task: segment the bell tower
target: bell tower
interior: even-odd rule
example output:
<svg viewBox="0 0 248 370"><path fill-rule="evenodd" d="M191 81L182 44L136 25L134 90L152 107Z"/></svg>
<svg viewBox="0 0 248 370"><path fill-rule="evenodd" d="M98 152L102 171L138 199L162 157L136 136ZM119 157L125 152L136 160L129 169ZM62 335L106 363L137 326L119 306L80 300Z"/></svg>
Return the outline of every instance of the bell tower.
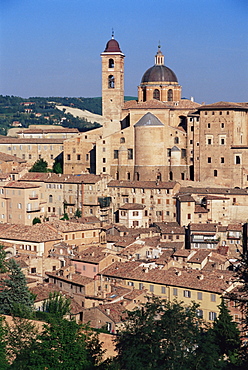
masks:
<svg viewBox="0 0 248 370"><path fill-rule="evenodd" d="M109 129L109 133L119 131L120 127L121 114L124 102L124 59L125 55L121 51L119 44L114 38L114 34L112 32L112 38L107 42L106 47L103 53L101 53L102 63L102 114L105 119L105 127Z"/></svg>

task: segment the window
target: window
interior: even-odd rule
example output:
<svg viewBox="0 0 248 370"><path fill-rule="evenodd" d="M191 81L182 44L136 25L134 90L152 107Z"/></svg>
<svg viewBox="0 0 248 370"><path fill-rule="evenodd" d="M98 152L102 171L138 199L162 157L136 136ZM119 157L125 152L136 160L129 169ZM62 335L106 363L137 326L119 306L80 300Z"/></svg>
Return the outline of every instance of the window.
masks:
<svg viewBox="0 0 248 370"><path fill-rule="evenodd" d="M139 289L142 290L143 288L143 283L139 283Z"/></svg>
<svg viewBox="0 0 248 370"><path fill-rule="evenodd" d="M202 292L197 292L197 298L198 300L202 300Z"/></svg>
<svg viewBox="0 0 248 370"><path fill-rule="evenodd" d="M139 214L139 212L137 211L133 211L133 216L138 216Z"/></svg>
<svg viewBox="0 0 248 370"><path fill-rule="evenodd" d="M181 158L185 158L186 156L186 149L181 149Z"/></svg>
<svg viewBox="0 0 248 370"><path fill-rule="evenodd" d="M209 320L213 321L217 318L217 314L214 312L209 312Z"/></svg>
<svg viewBox="0 0 248 370"><path fill-rule="evenodd" d="M216 295L215 294L211 294L211 302L216 302Z"/></svg>
<svg viewBox="0 0 248 370"><path fill-rule="evenodd" d="M211 126L211 124L209 122L207 126L208 126L209 129Z"/></svg>
<svg viewBox="0 0 248 370"><path fill-rule="evenodd" d="M81 155L79 154L77 154L77 160L81 160Z"/></svg>
<svg viewBox="0 0 248 370"><path fill-rule="evenodd" d="M49 203L52 203L53 201L53 196L51 195L49 195Z"/></svg>
<svg viewBox="0 0 248 370"><path fill-rule="evenodd" d="M224 157L221 157L221 163L224 163Z"/></svg>
<svg viewBox="0 0 248 370"><path fill-rule="evenodd" d="M109 75L108 80L108 88L114 88L115 86L115 79L113 75Z"/></svg>
<svg viewBox="0 0 248 370"><path fill-rule="evenodd" d="M177 288L173 288L173 295L176 296L178 295L178 289Z"/></svg>
<svg viewBox="0 0 248 370"><path fill-rule="evenodd" d="M188 214L187 217L189 219L191 219L191 214Z"/></svg>
<svg viewBox="0 0 248 370"><path fill-rule="evenodd" d="M133 149L128 149L128 159L133 159Z"/></svg>
<svg viewBox="0 0 248 370"><path fill-rule="evenodd" d="M160 91L157 89L156 88L153 92L153 99L160 100Z"/></svg>
<svg viewBox="0 0 248 370"><path fill-rule="evenodd" d="M224 123L221 123L221 128L224 128Z"/></svg>
<svg viewBox="0 0 248 370"><path fill-rule="evenodd" d="M170 89L168 91L167 97L168 95L168 101L173 101L173 91L174 90Z"/></svg>
<svg viewBox="0 0 248 370"><path fill-rule="evenodd" d="M127 174L127 180L130 180L131 179L131 175L129 171Z"/></svg>
<svg viewBox="0 0 248 370"><path fill-rule="evenodd" d="M161 294L166 294L166 288L167 287L163 286L161 288Z"/></svg>
<svg viewBox="0 0 248 370"><path fill-rule="evenodd" d="M71 155L69 154L67 154L67 160L71 160Z"/></svg>
<svg viewBox="0 0 248 370"><path fill-rule="evenodd" d="M22 203L18 203L18 209L22 209Z"/></svg>
<svg viewBox="0 0 248 370"><path fill-rule="evenodd" d="M174 143L177 144L179 143L179 138L177 137L174 138Z"/></svg>
<svg viewBox="0 0 248 370"><path fill-rule="evenodd" d="M36 268L34 266L32 269L31 267L31 272L32 274L36 273Z"/></svg>
<svg viewBox="0 0 248 370"><path fill-rule="evenodd" d="M207 142L208 142L208 145L211 145L212 143L212 139L210 137Z"/></svg>
<svg viewBox="0 0 248 370"><path fill-rule="evenodd" d="M150 292L154 292L154 285L150 285L149 288Z"/></svg>
<svg viewBox="0 0 248 370"><path fill-rule="evenodd" d="M118 150L114 150L114 159L118 159Z"/></svg>
<svg viewBox="0 0 248 370"><path fill-rule="evenodd" d="M236 155L235 158L235 164L241 164L241 159L239 155Z"/></svg>
<svg viewBox="0 0 248 370"><path fill-rule="evenodd" d="M214 170L214 177L217 177L218 175L218 171L216 170Z"/></svg>
<svg viewBox="0 0 248 370"><path fill-rule="evenodd" d="M138 227L139 226L139 222L137 221L133 221L133 227Z"/></svg>
<svg viewBox="0 0 248 370"><path fill-rule="evenodd" d="M221 145L225 145L225 139L223 138L221 138L220 143Z"/></svg>
<svg viewBox="0 0 248 370"><path fill-rule="evenodd" d="M208 157L208 163L211 163L211 157Z"/></svg>
<svg viewBox="0 0 248 370"><path fill-rule="evenodd" d="M203 318L203 310L199 309L197 309L196 312L198 317Z"/></svg>
<svg viewBox="0 0 248 370"><path fill-rule="evenodd" d="M114 61L111 57L111 59L109 59L109 68L114 68Z"/></svg>
<svg viewBox="0 0 248 370"><path fill-rule="evenodd" d="M106 167L103 167L103 172L106 172Z"/></svg>
<svg viewBox="0 0 248 370"><path fill-rule="evenodd" d="M184 290L184 294L183 292L184 297L191 298L191 292L188 290Z"/></svg>
<svg viewBox="0 0 248 370"><path fill-rule="evenodd" d="M125 138L123 137L120 138L120 143L125 143Z"/></svg>
<svg viewBox="0 0 248 370"><path fill-rule="evenodd" d="M103 163L106 163L106 158L102 158Z"/></svg>

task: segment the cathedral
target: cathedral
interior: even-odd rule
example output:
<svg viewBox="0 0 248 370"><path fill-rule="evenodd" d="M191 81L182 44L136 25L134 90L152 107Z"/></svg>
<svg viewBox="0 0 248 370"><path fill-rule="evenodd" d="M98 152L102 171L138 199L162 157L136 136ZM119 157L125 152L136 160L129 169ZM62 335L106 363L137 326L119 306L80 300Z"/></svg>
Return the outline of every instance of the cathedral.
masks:
<svg viewBox="0 0 248 370"><path fill-rule="evenodd" d="M206 181L218 186L232 186L243 187L248 186L248 157L247 153L248 145L247 119L248 103L231 103L221 102L210 105L201 105L191 100L181 98L181 88L175 73L165 65L165 59L160 46L155 56L155 64L143 73L137 94L139 99L124 102L124 62L125 56L120 47L119 43L112 37L101 54L102 64L102 114L104 118L104 123L102 127L80 135L65 142L64 149L64 172L78 174L83 173L108 174L117 180L140 181Z"/></svg>

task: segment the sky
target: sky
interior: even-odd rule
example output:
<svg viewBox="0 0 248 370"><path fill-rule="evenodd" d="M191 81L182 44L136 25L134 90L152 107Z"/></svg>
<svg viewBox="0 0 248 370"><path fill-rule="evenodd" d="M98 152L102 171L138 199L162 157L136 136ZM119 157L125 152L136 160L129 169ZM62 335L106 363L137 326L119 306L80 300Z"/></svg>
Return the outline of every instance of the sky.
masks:
<svg viewBox="0 0 248 370"><path fill-rule="evenodd" d="M0 94L25 97L44 96L92 97L101 96L101 54L111 36L112 29L125 57L125 95L137 96L137 88L145 71L153 65L159 42L165 58L165 65L174 71L182 88L182 96L186 98L193 97L199 103L213 103L219 101L248 102L248 0L0 0Z"/></svg>

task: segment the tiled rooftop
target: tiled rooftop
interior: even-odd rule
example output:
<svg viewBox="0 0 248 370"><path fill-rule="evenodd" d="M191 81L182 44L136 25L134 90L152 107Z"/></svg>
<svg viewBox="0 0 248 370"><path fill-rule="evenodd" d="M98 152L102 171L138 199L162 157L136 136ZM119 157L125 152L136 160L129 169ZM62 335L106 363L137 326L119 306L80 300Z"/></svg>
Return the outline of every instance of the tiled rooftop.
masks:
<svg viewBox="0 0 248 370"><path fill-rule="evenodd" d="M217 270L205 273L201 271L189 269L178 269L172 268L168 270L151 269L146 272L139 261L132 262L114 263L110 266L101 272L101 275L108 277L119 278L146 282L174 286L219 293L221 294L229 285L229 280L233 281L234 279L232 273L228 271L219 271Z"/></svg>
<svg viewBox="0 0 248 370"><path fill-rule="evenodd" d="M159 189L173 189L177 183L178 182L170 182L142 181L137 181L113 180L108 183L108 187L126 188L130 188Z"/></svg>
<svg viewBox="0 0 248 370"><path fill-rule="evenodd" d="M145 205L136 203L127 203L123 204L123 205L119 207L119 209L124 210L141 210L145 208Z"/></svg>
<svg viewBox="0 0 248 370"><path fill-rule="evenodd" d="M14 156L1 152L0 153L0 161L5 162L13 162L22 163L26 163L26 160L22 159L18 157Z"/></svg>
<svg viewBox="0 0 248 370"><path fill-rule="evenodd" d="M35 181L49 183L85 183L94 184L101 180L101 176L100 175L88 174L75 175L71 174L65 174L45 173L41 173L29 172L22 177L21 181Z"/></svg>

